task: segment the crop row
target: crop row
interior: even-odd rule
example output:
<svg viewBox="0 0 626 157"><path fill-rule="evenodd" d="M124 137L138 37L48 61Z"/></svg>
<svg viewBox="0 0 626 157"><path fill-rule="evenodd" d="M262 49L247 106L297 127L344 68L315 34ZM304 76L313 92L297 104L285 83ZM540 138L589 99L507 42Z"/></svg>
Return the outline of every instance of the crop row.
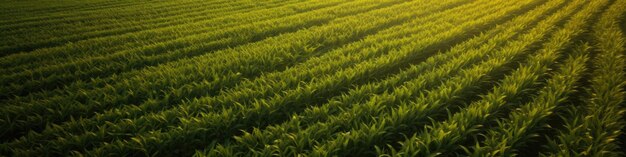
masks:
<svg viewBox="0 0 626 157"><path fill-rule="evenodd" d="M30 120L45 120L62 121L74 116L82 114L92 114L111 105L134 104L146 98L157 98L164 94L160 90L176 89L180 85L201 81L208 82L223 88L225 83L237 83L232 79L240 79L257 75L261 72L275 69L297 63L293 61L304 59L322 52L313 48L309 48L307 39L314 40L322 38L326 39L325 43L316 43L330 48L335 45L353 40L393 23L393 19L382 18L379 16L395 16L395 22L399 22L405 18L410 18L410 14L383 14L370 13L366 14L354 15L358 18L372 18L371 23L348 31L337 31L337 29L349 29L348 25L358 21L339 20L333 24L282 35L285 38L272 38L254 44L250 44L234 49L229 49L190 59L185 59L174 64L166 64L146 70L134 71L134 78L127 77L119 79L121 82L87 91L83 88L78 88L84 95L78 95L70 90L64 90L68 95L64 97L51 97L54 101L44 100L45 104L38 103L18 104L8 106L2 110L25 116L28 121L24 121L26 125L42 125ZM382 3L371 3L367 1L362 1L373 5L359 5L359 7L347 6L341 6L341 12L349 13L363 9L367 9ZM329 18L339 13L335 10L320 10L312 17L322 17ZM233 70L238 72L228 75L221 74L226 70ZM299 39L303 42L285 42L293 39ZM298 20L294 23L306 23L311 21ZM203 92L214 92L219 90L212 90L204 89ZM275 52L282 52L283 61L278 60L281 54ZM34 116L28 116L21 113L34 113ZM270 56L276 57L272 60L266 60ZM154 72L154 68L162 69ZM188 75L179 75L186 72ZM46 118L37 116L38 115L46 116ZM372 21L378 19L378 23ZM295 51L300 53L291 53ZM131 95L128 93L137 93ZM251 55L255 53L259 55ZM218 77L225 77L224 79Z"/></svg>
<svg viewBox="0 0 626 157"><path fill-rule="evenodd" d="M295 155L316 139L320 139L324 136L328 137L338 131L349 129L348 125L369 121L365 119L376 117L386 106L401 102L416 95L422 90L431 88L447 77L454 76L458 69L478 61L485 56L497 54L497 50L488 54L480 53L494 48L499 42L503 42L514 35L516 31L522 29L522 22L531 22L535 17L544 13L560 2L555 2L546 5L521 18L508 23L499 28L489 32L485 35L473 39L463 44L457 46L450 51L433 57L425 62L413 67L402 73L376 84L361 87L347 95L342 96L338 99L333 99L327 104L309 109L302 115L294 115L289 121L277 126L269 127L262 131L256 129L252 132L236 138L238 142L227 146L218 146L212 153L220 153L227 156L229 152L240 152L252 148L260 148L250 153L258 155ZM369 93L366 92L372 88L391 88L403 83L404 87L397 87L393 90L387 89L390 93L374 96L366 103L362 101ZM488 42L488 45L478 46L483 42L504 29L509 29ZM402 78L411 80L411 75L421 74L416 79L406 83L398 82ZM451 59L455 55L471 47L476 47L462 56ZM446 63L440 67L433 69L442 63ZM510 27L506 25L517 25L517 27ZM331 115L340 111L339 115ZM314 123L316 121L323 121L327 122ZM443 61L450 59L447 63ZM352 152L345 152L348 154L356 152ZM297 133L291 131L298 131Z"/></svg>
<svg viewBox="0 0 626 157"><path fill-rule="evenodd" d="M346 52L337 51L342 53L336 53L336 54L341 55L343 53L344 53ZM397 33L397 35L401 35L403 33ZM349 61L349 60L344 60L343 63L344 61L344 65L346 61ZM198 112L195 110L189 110L191 111ZM305 66L301 66L302 68L306 68ZM384 35L380 35L383 36L388 34L382 34ZM370 40L373 41L378 41L376 40ZM279 77L273 77L276 78L281 78ZM327 69L329 68L321 67ZM264 80L263 82L259 82L261 83L265 82ZM350 58L345 58L348 59L352 59ZM286 74L290 74L288 73L283 73ZM318 63L320 62L316 63L316 64L320 64ZM425 27L420 27L423 28ZM377 51L373 51L376 52L377 52ZM380 51L378 51L379 52L380 54ZM368 55L363 55L366 56ZM454 2L453 0L452 2ZM407 5L409 5L408 3ZM391 46L390 44L389 46ZM328 59L330 59L329 57ZM350 62L346 62L348 63ZM314 71L313 69L312 71ZM176 113L175 111L174 113Z"/></svg>
<svg viewBox="0 0 626 157"><path fill-rule="evenodd" d="M349 0L328 0L200 1L196 0L147 2L91 0L64 2L47 6L32 6L36 2L10 2L14 7L26 10L0 15L0 31L9 38L1 39L0 43L0 74L0 156L337 156L623 156L622 145L626 92L626 37L620 25L625 15L626 1L614 0L475 0ZM38 32L42 34L30 36L25 32Z"/></svg>
<svg viewBox="0 0 626 157"><path fill-rule="evenodd" d="M234 104L230 106L216 107L218 111L213 112L201 113L199 117L193 117L185 118L179 113L188 113L175 110L169 113L174 113L178 112L178 116L170 116L177 117L180 124L169 124L165 125L176 125L181 127L163 129L160 131L154 131L132 137L128 140L114 142L110 144L96 149L91 152L97 154L102 153L107 154L113 152L124 152L134 154L143 152L135 152L133 148L140 147L148 152L154 152L157 150L178 150L182 152L189 152L190 149L209 144L208 139L218 140L238 132L237 130L252 126L257 126L261 127L268 124L279 122L291 113L296 113L304 109L302 105L319 101L313 98L325 98L334 91L342 89L351 84L356 84L364 78L374 78L384 72L396 68L394 64L406 64L406 60L412 58L410 54L420 51L420 42L415 42L397 51L393 51L388 55L383 56L371 61L357 64L352 68L348 68L327 77L323 76L317 81L307 83L302 87L287 91L282 94L263 100L256 100L250 104ZM479 25L469 22L465 26L448 31L461 33L469 28ZM442 33L441 38L446 39L445 35L455 36L456 33ZM489 16L492 18L499 16ZM503 12L507 12L505 8ZM192 112L195 110L187 110ZM488 20L483 21L488 23Z"/></svg>
<svg viewBox="0 0 626 157"><path fill-rule="evenodd" d="M275 1L273 2L267 2L236 4L228 4L224 6L202 6L202 4L194 4L194 6L180 6L170 5L166 11L174 10L178 12L166 14L162 12L155 13L144 11L143 16L140 16L133 12L129 13L130 17L136 18L140 17L145 19L126 19L123 17L119 17L122 11L115 10L111 11L115 17L90 17L86 15L80 16L82 18L77 20L67 19L56 19L60 24L55 24L46 20L36 21L41 25L13 26L20 29L8 28L2 28L5 36L11 36L11 38L4 38L0 43L3 43L0 51L10 54L25 51L29 51L45 47L52 47L64 44L68 42L74 42L92 38L104 37L108 36L135 32L158 28L178 25L192 23L223 16L228 16L234 13L240 13L258 9L260 8L278 6L293 3L296 1ZM149 8L142 9L136 7L132 9L147 10L152 10ZM151 17L163 13L162 17ZM81 22L83 21L90 21L89 23ZM102 13L95 15L102 15ZM77 21L73 23L70 21Z"/></svg>
<svg viewBox="0 0 626 157"><path fill-rule="evenodd" d="M63 46L41 49L32 52L16 54L9 56L3 58L1 65L9 67L11 69L2 69L8 72L13 72L23 70L33 70L41 67L79 61L92 57L100 57L112 54L118 51L129 49L137 49L149 47L153 47L157 43L165 43L172 40L192 35L202 34L243 24L253 22L268 21L272 19L300 13L325 7L335 5L339 1L328 1L322 2L296 3L273 8L250 10L246 9L242 10L236 10L232 15L215 18L207 18L203 15L196 18L191 18L193 22L185 22L184 24L168 26L168 23L160 23L156 25L149 25L145 24L139 25L145 28L138 32L122 34L113 36L90 39L74 43L69 43ZM169 22L179 21L182 19L176 19ZM146 28L160 26L153 29ZM116 30L108 30L111 31L120 32ZM45 60L41 57L47 57Z"/></svg>
<svg viewBox="0 0 626 157"><path fill-rule="evenodd" d="M617 141L618 137L623 134L620 130L626 124L622 118L625 111L624 104L625 91L624 90L626 73L622 70L626 68L624 59L625 47L624 49L625 40L623 34L617 23L619 19L624 17L623 10L626 9L626 2L622 1L615 1L613 5L605 12L591 30L594 37L594 46L597 47L596 54L592 61L592 70L591 86L584 92L588 93L584 100L584 104L573 106L567 109L568 113L561 116L564 123L563 129L558 131L557 136L550 139L548 147L552 150L546 155L553 156L590 156L594 155L603 156L616 156L625 155L620 151L620 145ZM587 49L591 49L588 45Z"/></svg>
<svg viewBox="0 0 626 157"><path fill-rule="evenodd" d="M442 85L419 96L412 101L401 103L389 113L377 116L375 121L370 124L359 124L353 125L351 130L339 134L332 139L317 145L311 154L316 156L356 154L369 150L374 150L373 146L384 146L384 144L401 138L405 135L416 131L417 128L435 120L445 111L452 112L450 108L453 108L455 104L462 105L455 101L470 101L471 99L468 94L477 94L476 89L481 89L481 83L495 77L485 77L491 74L495 74L503 72L502 68L519 56L524 56L524 51L518 51L525 46L522 44L512 44L515 46L510 49L506 47L491 59L469 69L463 71L461 75L450 79L446 81ZM419 149L419 144L414 145L430 138L421 138L416 136L400 144L406 146L395 152L401 155L409 155L426 156L437 154L453 152L453 150L445 150L446 147L437 148L441 143L434 141L428 145L427 149ZM464 136L456 136L452 135L451 139L442 141L452 141ZM528 63L536 62L532 57L524 65L528 65ZM448 134L434 134L433 138ZM433 132L441 132L446 130L436 130ZM550 60L540 62L549 62ZM557 36L557 39L562 38Z"/></svg>
<svg viewBox="0 0 626 157"><path fill-rule="evenodd" d="M10 85L2 91L8 96L12 94L22 95L31 91L39 89L53 89L62 85L68 85L75 81L84 80L96 77L105 77L122 72L172 62L180 63L189 61L177 61L181 59L190 58L201 55L210 57L212 53L217 53L229 51L228 47L235 47L256 41L270 38L272 36L295 31L299 29L313 26L325 23L335 18L341 17L389 5L398 1L388 1L377 3L372 3L369 1L358 1L358 2L335 6L297 15L257 22L257 23L244 24L234 27L219 29L209 32L185 37L163 42L156 41L152 44L143 47L128 49L103 56L95 56L73 61L69 61L65 63L57 64L17 73L0 78L4 82ZM26 82L19 82L24 80L30 80ZM360 7L351 7L355 5Z"/></svg>

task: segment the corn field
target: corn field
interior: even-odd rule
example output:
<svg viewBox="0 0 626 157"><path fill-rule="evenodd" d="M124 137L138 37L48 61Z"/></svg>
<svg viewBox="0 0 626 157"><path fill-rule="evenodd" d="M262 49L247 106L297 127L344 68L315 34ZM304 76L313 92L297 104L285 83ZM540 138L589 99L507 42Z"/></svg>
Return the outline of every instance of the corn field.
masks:
<svg viewBox="0 0 626 157"><path fill-rule="evenodd" d="M154 1L104 0L45 0L7 1L0 4L0 149L0 156L310 156L477 156L626 156L626 57L626 0L158 0Z"/></svg>

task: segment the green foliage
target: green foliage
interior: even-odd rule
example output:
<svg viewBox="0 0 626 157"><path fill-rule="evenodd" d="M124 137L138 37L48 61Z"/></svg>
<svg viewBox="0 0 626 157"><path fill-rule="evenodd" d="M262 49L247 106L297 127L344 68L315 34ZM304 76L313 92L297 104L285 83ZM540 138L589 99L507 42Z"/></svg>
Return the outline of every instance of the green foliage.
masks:
<svg viewBox="0 0 626 157"><path fill-rule="evenodd" d="M530 155L559 156L624 156L618 138L622 138L626 79L625 40L619 22L623 20L626 2L619 0L476 0L216 0L144 1L69 0L53 1L36 0L32 1L5 1L0 7L0 113L0 156L376 156L507 156Z"/></svg>

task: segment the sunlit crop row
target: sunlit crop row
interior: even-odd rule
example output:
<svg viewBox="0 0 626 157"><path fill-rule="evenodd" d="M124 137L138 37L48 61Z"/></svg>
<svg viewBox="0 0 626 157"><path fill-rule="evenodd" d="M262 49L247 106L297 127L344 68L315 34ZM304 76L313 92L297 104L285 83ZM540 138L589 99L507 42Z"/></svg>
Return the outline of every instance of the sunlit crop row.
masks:
<svg viewBox="0 0 626 157"><path fill-rule="evenodd" d="M14 156L331 156L623 156L624 107L626 82L625 37L620 23L625 16L626 2L618 0L476 0L316 0L204 1L196 0L147 2L90 0L53 3L10 2L0 16L0 53L0 116L0 155Z"/></svg>

